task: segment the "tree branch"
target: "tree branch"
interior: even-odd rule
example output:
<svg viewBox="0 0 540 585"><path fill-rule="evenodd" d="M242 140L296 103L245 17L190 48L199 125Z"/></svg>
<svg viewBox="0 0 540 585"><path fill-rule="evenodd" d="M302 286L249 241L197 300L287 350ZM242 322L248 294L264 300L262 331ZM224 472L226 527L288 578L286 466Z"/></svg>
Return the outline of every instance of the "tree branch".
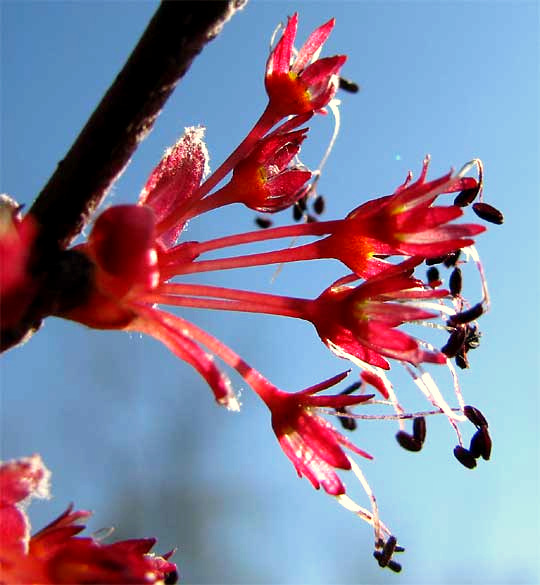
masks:
<svg viewBox="0 0 540 585"><path fill-rule="evenodd" d="M225 1L190 0L176 1L165 0L160 5L134 51L69 151L47 183L30 210L41 226L41 245L54 244L64 249L82 229L89 217L101 201L116 178L122 171L139 144L151 129L161 109L181 77L185 74L195 57L219 32L225 23L242 3L233 0Z"/></svg>
<svg viewBox="0 0 540 585"><path fill-rule="evenodd" d="M78 253L64 250L81 231L115 180L123 170L139 144L149 132L166 101L195 58L209 41L217 36L226 22L248 0L163 0L128 60L92 115L65 157L59 164L29 211L38 224L40 233L32 254L32 273L38 288L24 316L17 325L0 331L0 351L10 348L28 337L39 328L43 318L85 292L89 268Z"/></svg>

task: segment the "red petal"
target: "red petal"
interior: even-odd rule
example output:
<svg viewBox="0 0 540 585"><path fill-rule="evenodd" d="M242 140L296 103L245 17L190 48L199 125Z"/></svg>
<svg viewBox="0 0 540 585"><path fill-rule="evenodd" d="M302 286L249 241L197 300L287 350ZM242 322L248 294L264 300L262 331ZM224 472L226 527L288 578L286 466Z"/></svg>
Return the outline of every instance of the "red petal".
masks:
<svg viewBox="0 0 540 585"><path fill-rule="evenodd" d="M361 373L361 379L366 383L371 385L377 389L381 393L384 398L389 398L389 390L383 378L379 376L372 372L363 370Z"/></svg>
<svg viewBox="0 0 540 585"><path fill-rule="evenodd" d="M321 484L326 492L331 495L341 495L346 491L344 486L334 469L327 463L316 456L304 443L299 436L291 435L283 435L278 439L283 450L294 466L297 472L301 476L305 476L312 484L315 489L319 489Z"/></svg>
<svg viewBox="0 0 540 585"><path fill-rule="evenodd" d="M346 469L350 469L350 463L342 449L336 441L335 437L328 427L332 426L322 418L302 411L295 425L295 429L301 436L310 450L311 450L320 458L331 466L337 468Z"/></svg>
<svg viewBox="0 0 540 585"><path fill-rule="evenodd" d="M279 196L286 197L290 205L297 200L297 193L301 188L311 177L311 172L296 169L292 169L283 172L270 179L267 183L267 188L271 197Z"/></svg>
<svg viewBox="0 0 540 585"><path fill-rule="evenodd" d="M298 22L298 14L294 12L293 16L288 18L287 24L282 36L270 54L266 68L266 77L278 73L284 74L289 72L293 46L296 35Z"/></svg>
<svg viewBox="0 0 540 585"><path fill-rule="evenodd" d="M327 39L335 25L335 19L333 18L326 23L322 25L312 32L298 53L297 57L291 69L297 73L301 71L311 60L316 51L320 48Z"/></svg>
<svg viewBox="0 0 540 585"><path fill-rule="evenodd" d="M446 207L438 206L425 209L413 209L400 214L396 218L396 227L399 232L419 232L433 228L457 218L463 215L463 210L456 206L448 206Z"/></svg>
<svg viewBox="0 0 540 585"><path fill-rule="evenodd" d="M338 395L316 396L310 397L308 404L314 407L321 407L340 408L357 405L370 400L375 396L372 394L364 394L360 395Z"/></svg>
<svg viewBox="0 0 540 585"><path fill-rule="evenodd" d="M450 225L441 226L437 228L409 234L402 234L406 244L427 244L432 243L436 244L444 240L454 240L462 238L468 238L480 234L486 230L485 226L474 224L448 224Z"/></svg>
<svg viewBox="0 0 540 585"><path fill-rule="evenodd" d="M347 57L343 55L336 56L319 59L309 66L301 73L300 78L304 84L309 87L321 81L324 82L325 87L329 82L331 76L338 73L340 69L345 62Z"/></svg>
<svg viewBox="0 0 540 585"><path fill-rule="evenodd" d="M401 354L405 352L415 351L418 347L416 340L410 336L400 331L390 328L383 324L376 322L369 322L363 327L359 328L360 340L366 342L373 348L390 357L395 357L398 353Z"/></svg>
<svg viewBox="0 0 540 585"><path fill-rule="evenodd" d="M327 342L330 341L342 351L342 352L369 364L385 370L391 369L388 363L379 352L367 347L359 340L355 338L350 330L342 329L339 336L333 338L322 338L324 343L327 344L330 349L335 352L334 348Z"/></svg>
<svg viewBox="0 0 540 585"><path fill-rule="evenodd" d="M386 325L396 326L409 321L418 321L426 319L430 319L439 316L437 313L416 307L403 304L384 302L379 303L370 303L367 313L370 318L374 318L379 322Z"/></svg>

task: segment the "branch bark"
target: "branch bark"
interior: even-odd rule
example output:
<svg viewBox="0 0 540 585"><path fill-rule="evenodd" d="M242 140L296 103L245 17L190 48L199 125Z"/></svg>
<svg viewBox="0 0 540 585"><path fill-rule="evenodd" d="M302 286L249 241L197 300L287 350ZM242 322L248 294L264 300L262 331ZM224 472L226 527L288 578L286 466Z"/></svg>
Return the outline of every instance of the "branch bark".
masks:
<svg viewBox="0 0 540 585"><path fill-rule="evenodd" d="M242 3L233 0L225 1L184 0L180 1L165 0L160 5L134 51L69 151L47 183L30 210L42 228L42 244L53 243L64 249L80 231L115 179L122 171L139 144L149 132L165 102L198 53L218 34L222 27Z"/></svg>
<svg viewBox="0 0 540 585"><path fill-rule="evenodd" d="M128 60L92 115L67 154L61 161L29 211L38 223L39 237L33 252L32 272L40 286L24 317L17 326L0 332L0 350L5 350L27 338L39 327L44 316L50 314L51 308L63 302L61 295L66 287L72 290L84 288L81 282L73 282L73 275L80 274L80 278L87 278L87 270L76 265L78 261L76 254L66 255L63 251L81 231L115 180L124 169L138 145L149 132L167 99L205 45L219 34L223 26L247 0L163 0ZM67 283L53 281L51 275L56 279L66 277Z"/></svg>

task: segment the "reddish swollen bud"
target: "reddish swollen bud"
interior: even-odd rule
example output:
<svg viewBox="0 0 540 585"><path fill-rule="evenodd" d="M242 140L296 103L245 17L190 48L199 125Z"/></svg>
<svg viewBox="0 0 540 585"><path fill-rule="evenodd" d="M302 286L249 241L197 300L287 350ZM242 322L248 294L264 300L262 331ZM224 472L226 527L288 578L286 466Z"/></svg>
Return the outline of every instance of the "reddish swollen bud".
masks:
<svg viewBox="0 0 540 585"><path fill-rule="evenodd" d="M156 258L154 229L155 225L154 213L149 206L121 205L106 209L97 219L88 240L89 252L99 268L109 276L119 279L119 286L128 289L135 285L140 285L146 288L151 288L156 279Z"/></svg>

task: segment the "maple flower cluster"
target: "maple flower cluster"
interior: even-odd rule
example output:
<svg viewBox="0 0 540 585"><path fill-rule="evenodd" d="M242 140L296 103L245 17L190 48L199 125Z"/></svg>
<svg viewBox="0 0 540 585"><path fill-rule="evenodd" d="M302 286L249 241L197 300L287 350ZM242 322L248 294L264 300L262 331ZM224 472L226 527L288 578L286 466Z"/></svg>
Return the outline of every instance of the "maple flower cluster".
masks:
<svg viewBox="0 0 540 585"><path fill-rule="evenodd" d="M0 463L0 582L4 584L19 583L60 584L86 583L107 584L158 584L176 583L178 578L176 565L168 560L173 551L161 556L149 553L156 541L151 538L133 539L107 544L97 538L76 536L86 528L81 522L91 516L91 511L74 511L72 505L57 518L34 535L30 537L30 524L24 507L33 498L49 498L50 473L38 455Z"/></svg>
<svg viewBox="0 0 540 585"><path fill-rule="evenodd" d="M136 204L111 206L97 217L87 241L73 249L91 268L86 294L75 306L57 311L56 315L95 328L143 332L162 342L181 359L192 365L208 383L218 403L234 411L240 407L232 384L221 362L234 371L254 390L270 410L272 427L281 447L298 473L374 527L375 557L381 566L398 572L402 568L391 556L403 549L380 518L376 499L354 456L371 459L371 455L354 444L322 415L334 414L351 431L364 416L353 411L355 406L376 404L393 408L393 413L379 416L399 421L398 443L408 450L419 451L425 439L427 414L444 413L457 433L456 458L469 468L480 458L488 459L491 446L486 423L478 409L464 404L452 358L462 368L468 351L476 346L480 335L475 321L489 308L488 291L474 239L486 229L477 223L456 223L468 205L482 195L482 164L476 159L458 171L428 181L429 156L424 161L419 178L413 182L411 173L393 193L364 202L342 219L327 221L306 221L274 228L268 219L258 219L261 229L205 241L181 241L186 222L225 205L240 203L259 213L273 213L292 208L303 219L306 201L315 196L321 169L309 170L297 158L310 129L304 126L313 116L337 108L336 94L346 56L319 58L320 49L334 26L333 19L314 31L300 50L294 49L298 18L296 14L289 18L266 63L265 85L269 100L266 108L244 140L211 175L208 169L208 156L201 128L190 127L153 170ZM162 305L270 314L309 321L330 351L360 368L359 382L329 395L320 393L344 380L347 372L292 394L278 388L221 341L176 313L161 309ZM348 273L312 298L299 298L181 281L182 275L333 258L348 268ZM431 411L408 413L400 402L387 373L396 362L404 367L430 403ZM469 258L477 267L482 286L482 299L472 306L462 294L460 266ZM293 238L295 243L258 253L225 255L205 260L205 254L254 242L272 242ZM444 367L452 381L458 406L450 406L424 364ZM350 470L366 491L370 508L362 507L350 498L340 472ZM405 330L411 324L427 326L449 336L439 348ZM470 419L478 428L472 448L466 449L458 424ZM24 257L14 261L7 280L24 282ZM12 218L22 249L34 229L24 227L14 213ZM491 206L479 201L474 210L481 218L494 222ZM443 288L436 264L452 269L449 289ZM414 273L424 261L432 266L427 283ZM56 522L68 527L83 514L69 512ZM405 432L406 420L413 419L413 434ZM444 196L457 193L454 203L442 202ZM476 167L479 178L467 176Z"/></svg>

